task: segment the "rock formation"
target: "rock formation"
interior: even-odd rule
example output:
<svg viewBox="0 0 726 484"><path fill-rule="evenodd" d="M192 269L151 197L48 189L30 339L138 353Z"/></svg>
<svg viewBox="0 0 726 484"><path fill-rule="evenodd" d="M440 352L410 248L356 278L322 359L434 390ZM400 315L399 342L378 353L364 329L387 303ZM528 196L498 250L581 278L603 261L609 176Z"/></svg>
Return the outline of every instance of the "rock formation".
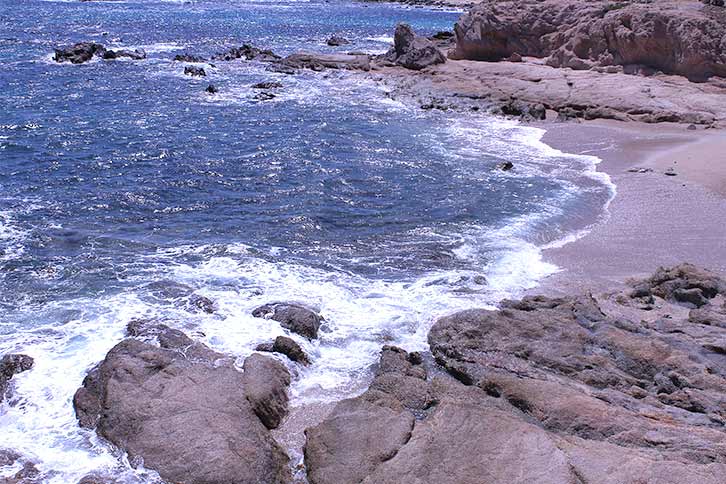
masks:
<svg viewBox="0 0 726 484"><path fill-rule="evenodd" d="M398 24L394 34L394 46L385 56L386 60L412 70L420 70L432 65L444 63L446 59L444 55L436 46L432 41L423 37L416 36L412 28L406 24Z"/></svg>
<svg viewBox="0 0 726 484"><path fill-rule="evenodd" d="M274 352L286 355L290 360L305 365L309 365L310 361L308 356L300 346L300 345L291 338L284 336L278 336L273 343L263 344L256 347L256 351Z"/></svg>
<svg viewBox="0 0 726 484"><path fill-rule="evenodd" d="M102 45L94 42L80 42L72 46L59 48L55 49L54 60L59 63L64 62L69 62L78 64L90 61L94 57L99 57L106 60L110 60L125 57L135 60L141 60L146 58L146 53L143 49L128 50L124 49L118 50L114 50L108 49Z"/></svg>
<svg viewBox="0 0 726 484"><path fill-rule="evenodd" d="M258 483L281 484L290 482L287 456L267 430L277 425L286 412L287 403L286 388L290 380L286 369L273 360L257 355L245 362L243 374L234 368L231 359L192 340L182 332L151 321L135 321L129 324L129 334L138 337L125 339L110 350L105 359L89 373L74 398L74 407L82 427L95 428L98 434L127 452L132 462L143 462L145 467L156 470L166 481L193 484L245 484Z"/></svg>
<svg viewBox="0 0 726 484"><path fill-rule="evenodd" d="M704 6L699 3L675 0L648 2L598 0L583 2L568 0L547 0L536 2L527 2L512 0L488 0L477 5L461 18L455 27L456 47L450 53L450 58L493 61L505 59L515 54L545 58L548 65L556 67L567 67L578 70L621 66L628 72L661 72L682 75L693 81L703 81L712 76L726 76L726 55L723 40L726 36L726 24L723 10Z"/></svg>
<svg viewBox="0 0 726 484"><path fill-rule="evenodd" d="M361 396L341 402L321 424L306 431L305 461L311 484L389 484L407 482L420 484L541 483L646 483L650 484L721 483L726 472L726 361L723 281L714 275L687 265L658 271L653 278L637 283L632 291L599 301L588 295L556 298L537 296L502 303L500 311L470 309L438 320L428 336L432 354L447 374L438 373L419 357L395 348L384 348L379 369L369 389ZM690 312L712 309L722 325L704 324L708 319L673 317L684 313L691 304L665 300L658 295L691 287L712 295L706 304ZM635 309L645 289L652 287L655 307L649 310Z"/></svg>
<svg viewBox="0 0 726 484"><path fill-rule="evenodd" d="M0 402L2 402L10 381L14 375L31 369L34 364L34 360L30 356L19 354L9 354L4 356L0 360Z"/></svg>
<svg viewBox="0 0 726 484"><path fill-rule="evenodd" d="M322 323L323 318L313 310L298 304L286 303L274 303L264 305L255 309L251 314L255 317L270 319L277 321L285 328L310 339L316 339L318 335L318 331Z"/></svg>

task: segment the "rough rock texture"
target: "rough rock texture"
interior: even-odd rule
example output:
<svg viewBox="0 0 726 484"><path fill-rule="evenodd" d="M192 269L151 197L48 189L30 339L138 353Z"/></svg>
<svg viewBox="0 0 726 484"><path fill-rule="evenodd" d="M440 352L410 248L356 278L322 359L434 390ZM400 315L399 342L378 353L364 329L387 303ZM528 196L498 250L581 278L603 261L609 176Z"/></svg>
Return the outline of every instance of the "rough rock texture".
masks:
<svg viewBox="0 0 726 484"><path fill-rule="evenodd" d="M416 98L424 106L430 104L432 99L438 99L440 104L459 109L498 109L515 99L530 104L543 104L546 109L560 113L564 118L629 120L650 123L673 122L711 126L723 126L726 122L726 82L713 79L706 83L693 83L680 76L656 75L649 77L604 73L593 70L579 71L555 68L528 59L524 62L449 61L421 71L412 71L399 67L378 66L378 71L386 75L377 77L389 85L393 98Z"/></svg>
<svg viewBox="0 0 726 484"><path fill-rule="evenodd" d="M339 46L346 45L350 43L350 41L343 37L341 36L335 35L326 40L327 45L332 46Z"/></svg>
<svg viewBox="0 0 726 484"><path fill-rule="evenodd" d="M410 26L406 24L398 24L395 30L394 37L394 47L385 55L385 59L393 63L412 70L421 70L429 66L443 63L447 60L444 55L436 46L432 41L423 37L418 37Z"/></svg>
<svg viewBox="0 0 726 484"><path fill-rule="evenodd" d="M652 484L721 483L726 472L726 352L722 351L726 328L671 316L687 313L686 306L654 296L660 316L615 301L643 297L637 290L600 302L588 295L557 298L537 296L503 303L501 311L468 310L438 320L428 336L434 358L449 374L426 373L420 357L390 347L383 350L380 367L370 388L359 397L341 402L319 426L307 430L305 460L311 484L390 484L403 482L420 484L543 483L561 484L604 483ZM657 286L679 285L701 271L683 267L658 271ZM721 312L724 298L723 288L706 305L692 312L713 306Z"/></svg>
<svg viewBox="0 0 726 484"><path fill-rule="evenodd" d="M578 69L588 69L595 67L623 66L630 71L653 70L682 75L694 81L702 81L712 76L726 76L726 55L723 42L726 35L726 15L723 10L706 7L694 1L668 0L650 3L644 2L597 0L582 2L571 0L547 0L536 2L505 0L489 0L476 6L459 20L455 28L458 44L451 54L452 58L479 60L501 60L515 53L526 56L547 57L548 65Z"/></svg>
<svg viewBox="0 0 726 484"><path fill-rule="evenodd" d="M1 403L7 390L9 382L15 374L30 370L34 364L34 360L30 356L19 354L10 354L3 356L0 360L0 401Z"/></svg>
<svg viewBox="0 0 726 484"><path fill-rule="evenodd" d="M95 428L99 435L128 452L131 462L143 461L145 467L156 470L166 481L190 484L235 483L286 483L290 481L287 456L274 440L256 412L262 413L270 425L283 412L280 392L286 381L283 373L276 366L253 360L247 365L245 375L232 366L231 360L192 340L183 333L152 321L134 321L129 326L129 332L142 338L157 339L161 347L133 338L125 339L110 350L105 359L88 374L74 398L74 405L80 424L85 427ZM269 381L270 387L266 396L263 381Z"/></svg>
<svg viewBox="0 0 726 484"><path fill-rule="evenodd" d="M255 348L257 351L270 352L274 352L286 355L291 360L306 365L310 365L310 359L298 343L291 338L284 336L278 336L273 343L267 343L259 345Z"/></svg>
<svg viewBox="0 0 726 484"><path fill-rule="evenodd" d="M288 401L287 388L290 383L290 374L283 364L274 359L257 354L253 354L245 360L243 377L245 394L255 413L269 430L277 428L288 412Z"/></svg>
<svg viewBox="0 0 726 484"><path fill-rule="evenodd" d="M252 313L253 316L263 318L275 320L281 324L281 326L293 332L311 339L316 339L318 335L318 331L321 325L323 318L313 310L298 304L286 303L274 303L264 305L255 309Z"/></svg>
<svg viewBox="0 0 726 484"><path fill-rule="evenodd" d="M143 49L136 49L132 51L124 49L114 51L114 50L107 49L103 53L102 57L106 60L110 60L125 57L129 58L133 60L142 60L146 58L147 54Z"/></svg>
<svg viewBox="0 0 726 484"><path fill-rule="evenodd" d="M206 59L200 56L189 54L178 54L174 57L174 61L194 63L199 63L206 62Z"/></svg>

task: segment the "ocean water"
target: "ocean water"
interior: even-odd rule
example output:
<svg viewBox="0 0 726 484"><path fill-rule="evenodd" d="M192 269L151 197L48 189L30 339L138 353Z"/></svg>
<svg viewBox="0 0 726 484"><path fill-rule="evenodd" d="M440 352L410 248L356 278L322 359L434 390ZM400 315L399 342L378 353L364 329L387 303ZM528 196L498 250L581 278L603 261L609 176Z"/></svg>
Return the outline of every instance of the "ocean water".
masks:
<svg viewBox="0 0 726 484"><path fill-rule="evenodd" d="M157 318L243 360L257 345L285 332L277 323L251 317L252 308L271 301L299 301L315 307L326 317L319 341L299 341L314 359L310 368L296 368L291 392L293 406L350 397L364 385L382 344L396 344L410 350L426 350L426 333L437 317L465 308L494 306L504 297L515 297L558 269L542 260L541 248L573 238L602 216L614 190L607 177L595 171L597 158L564 154L540 142L544 130L477 113L427 111L388 96L385 87L360 74L333 71L287 75L269 72L264 64L241 61L204 64L208 78L189 78L172 56L185 52L206 56L246 41L285 55L299 50L385 52L396 22L407 21L424 35L452 27L458 12L339 1L124 1L102 2L0 0L0 353L21 352L35 357L36 368L15 378L11 397L0 405L0 448L12 448L33 459L51 483L73 483L88 472L109 472L129 482L154 482L154 473L129 467L124 456L76 423L71 401L84 376L124 335L124 327L132 317ZM144 48L150 56L144 61L93 61L84 65L56 64L51 58L55 46L91 39L116 48ZM272 101L257 101L251 84L274 80L284 84ZM213 298L218 309L212 315L189 310L189 292ZM341 33L353 43L336 49L326 46L326 38ZM495 166L505 160L514 162L515 170L502 173ZM221 91L214 96L203 91L210 82ZM0 478L17 470L0 468Z"/></svg>

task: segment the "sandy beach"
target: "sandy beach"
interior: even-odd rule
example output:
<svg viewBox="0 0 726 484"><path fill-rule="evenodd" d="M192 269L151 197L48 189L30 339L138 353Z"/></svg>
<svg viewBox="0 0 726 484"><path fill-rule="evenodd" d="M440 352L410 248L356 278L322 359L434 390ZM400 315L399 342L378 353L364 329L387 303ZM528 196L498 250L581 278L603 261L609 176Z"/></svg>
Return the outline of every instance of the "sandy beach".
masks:
<svg viewBox="0 0 726 484"><path fill-rule="evenodd" d="M585 288L597 292L621 283L630 277L646 275L662 265L672 265L687 261L726 274L726 132L717 129L689 130L683 125L628 123L609 121L593 121L577 124L547 124L543 141L563 151L595 155L602 159L597 169L608 174L617 188L617 194L611 203L603 220L595 225L588 234L573 243L545 250L545 259L561 267L561 272L545 280L536 292L567 292L577 288Z"/></svg>

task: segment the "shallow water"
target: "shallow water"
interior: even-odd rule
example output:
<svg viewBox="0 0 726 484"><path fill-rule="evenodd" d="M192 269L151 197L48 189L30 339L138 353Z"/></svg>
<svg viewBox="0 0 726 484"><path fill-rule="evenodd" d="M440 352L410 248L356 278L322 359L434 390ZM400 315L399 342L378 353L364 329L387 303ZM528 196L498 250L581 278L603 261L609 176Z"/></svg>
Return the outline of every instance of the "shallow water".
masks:
<svg viewBox="0 0 726 484"><path fill-rule="evenodd" d="M544 131L482 114L426 111L389 98L383 87L361 76L343 72L273 74L262 64L240 61L205 64L207 79L188 78L172 56L184 52L207 56L245 41L286 54L299 50L384 52L396 21L408 21L423 35L450 28L458 13L381 4L272 1L136 2L56 2L0 0L0 100L0 336L0 353L23 352L36 358L36 368L15 378L13 397L0 406L0 447L11 447L31 457L55 484L73 482L92 470L125 473L129 481L150 482L154 474L133 469L92 433L78 429L70 400L86 374L124 334L125 325L133 317L157 317L242 360L258 344L285 332L276 323L250 317L252 308L271 301L301 301L319 308L326 320L319 342L301 342L315 362L292 382L293 405L347 397L362 386L382 344L393 343L411 350L426 349L426 331L437 317L462 308L493 305L505 297L514 297L557 268L542 261L540 248L577 234L600 216L613 191L606 176L593 172L597 158L563 154L539 142ZM53 46L92 39L113 47L145 48L150 57L143 61L95 61L80 66L52 62ZM216 301L215 315L190 312L180 283ZM251 84L274 79L284 84L272 101L256 102ZM353 40L350 45L331 49L324 40L337 33ZM503 160L513 161L516 170L504 173L495 168ZM212 96L203 91L211 81L221 92Z"/></svg>

